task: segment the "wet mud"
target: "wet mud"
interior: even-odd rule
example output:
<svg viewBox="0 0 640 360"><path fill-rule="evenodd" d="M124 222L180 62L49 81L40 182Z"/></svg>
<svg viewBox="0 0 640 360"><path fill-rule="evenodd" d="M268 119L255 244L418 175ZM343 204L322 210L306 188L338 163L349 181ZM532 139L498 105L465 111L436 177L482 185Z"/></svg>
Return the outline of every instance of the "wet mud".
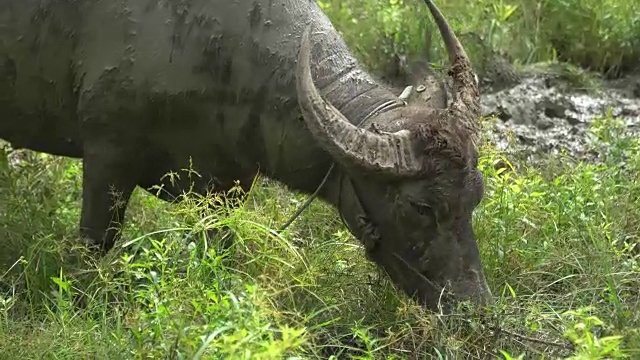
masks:
<svg viewBox="0 0 640 360"><path fill-rule="evenodd" d="M492 117L485 129L488 139L500 149L521 159L535 161L542 157L561 154L568 156L578 161L597 161L597 154L591 150L599 140L589 131L590 125L610 112L613 117L620 118L626 134L637 136L640 131L640 75L629 76L621 79L597 81L597 86L586 90L581 85L550 73L539 73L522 75L519 83L495 92L485 89L482 96L482 107L483 115Z"/></svg>

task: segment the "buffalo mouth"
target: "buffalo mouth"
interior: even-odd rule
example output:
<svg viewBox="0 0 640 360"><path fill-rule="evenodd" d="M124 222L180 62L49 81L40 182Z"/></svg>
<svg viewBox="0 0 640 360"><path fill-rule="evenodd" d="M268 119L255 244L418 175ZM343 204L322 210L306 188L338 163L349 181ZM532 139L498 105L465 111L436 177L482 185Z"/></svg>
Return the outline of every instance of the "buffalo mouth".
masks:
<svg viewBox="0 0 640 360"><path fill-rule="evenodd" d="M381 254L376 262L386 271L394 283L399 287L411 298L428 309L445 313L450 313L457 304L463 301L469 301L473 304L478 306L487 305L491 295L482 272L471 271L455 278L443 277L437 280L428 277L417 269L415 263L411 261L409 257L395 251L389 251L388 254Z"/></svg>
<svg viewBox="0 0 640 360"><path fill-rule="evenodd" d="M482 270L471 269L462 275L455 278L449 278L445 276L439 276L440 281L432 279L419 270L420 261L419 256L426 246L414 245L408 246L403 249L393 249L393 239L387 239L390 243L386 244L373 220L364 214L356 217L361 240L364 246L366 257L382 268L389 276L395 285L420 304L431 310L438 310L444 313L449 313L458 302L468 300L477 305L485 305L490 301L491 294Z"/></svg>

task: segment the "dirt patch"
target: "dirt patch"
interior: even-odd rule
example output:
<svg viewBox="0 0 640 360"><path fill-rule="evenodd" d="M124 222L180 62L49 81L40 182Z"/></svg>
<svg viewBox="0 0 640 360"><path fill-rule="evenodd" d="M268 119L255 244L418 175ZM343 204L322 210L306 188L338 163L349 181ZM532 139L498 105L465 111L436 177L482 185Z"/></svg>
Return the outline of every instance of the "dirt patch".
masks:
<svg viewBox="0 0 640 360"><path fill-rule="evenodd" d="M598 118L604 116L611 110L613 116L621 118L627 134L638 134L640 130L640 76L630 76L623 79L602 81L599 88L586 91L577 85L550 74L536 73L523 76L517 85L492 93L482 95L482 109L485 116L493 115L498 119L489 126L489 138L501 149L531 158L541 155L564 153L578 160L592 160L594 154L589 152L589 143L597 140L588 134L589 126Z"/></svg>

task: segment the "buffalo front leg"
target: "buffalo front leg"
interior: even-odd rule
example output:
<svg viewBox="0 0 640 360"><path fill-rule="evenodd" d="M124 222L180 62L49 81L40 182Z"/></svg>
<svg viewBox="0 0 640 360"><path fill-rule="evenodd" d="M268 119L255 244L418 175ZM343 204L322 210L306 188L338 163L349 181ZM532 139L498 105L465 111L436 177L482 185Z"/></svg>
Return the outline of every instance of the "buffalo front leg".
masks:
<svg viewBox="0 0 640 360"><path fill-rule="evenodd" d="M83 171L83 185L82 206L80 228L81 237L88 246L97 248L104 253L108 252L113 246L120 232L124 219L127 206L131 195L136 185L136 163L132 158L135 152L105 141L86 141L84 148Z"/></svg>

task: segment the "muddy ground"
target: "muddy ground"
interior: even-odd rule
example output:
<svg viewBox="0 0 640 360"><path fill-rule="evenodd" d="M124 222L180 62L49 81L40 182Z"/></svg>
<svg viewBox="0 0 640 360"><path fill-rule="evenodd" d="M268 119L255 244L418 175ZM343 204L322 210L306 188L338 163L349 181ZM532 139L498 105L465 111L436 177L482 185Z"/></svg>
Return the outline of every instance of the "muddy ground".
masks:
<svg viewBox="0 0 640 360"><path fill-rule="evenodd" d="M611 111L613 116L622 119L625 133L637 135L640 131L640 75L631 75L615 80L592 79L588 81L568 74L547 69L542 71L538 70L520 73L518 81L497 91L493 91L490 86L484 86L482 93L482 101L483 115L495 117L488 127L488 138L501 149L523 157L528 160L535 160L542 155L551 155L563 153L576 160L597 161L596 153L590 151L597 142L597 138L588 132L589 126L597 119Z"/></svg>
<svg viewBox="0 0 640 360"><path fill-rule="evenodd" d="M530 164L547 157L562 154L577 161L598 161L598 154L592 149L603 146L588 128L598 119L604 117L610 111L614 118L622 120L623 133L637 135L640 130L640 67L636 71L616 79L607 79L602 75L591 73L564 63L540 63L517 68L503 56L491 50L481 56L477 56L474 66L480 86L482 113L489 120L485 130L489 141L516 158L518 163ZM392 86L399 94L409 85L413 86L408 98L409 102L426 102L438 107L452 101L452 82L445 69L437 69L421 58L408 62L405 56L395 56L378 76ZM447 94L442 93L443 80Z"/></svg>

